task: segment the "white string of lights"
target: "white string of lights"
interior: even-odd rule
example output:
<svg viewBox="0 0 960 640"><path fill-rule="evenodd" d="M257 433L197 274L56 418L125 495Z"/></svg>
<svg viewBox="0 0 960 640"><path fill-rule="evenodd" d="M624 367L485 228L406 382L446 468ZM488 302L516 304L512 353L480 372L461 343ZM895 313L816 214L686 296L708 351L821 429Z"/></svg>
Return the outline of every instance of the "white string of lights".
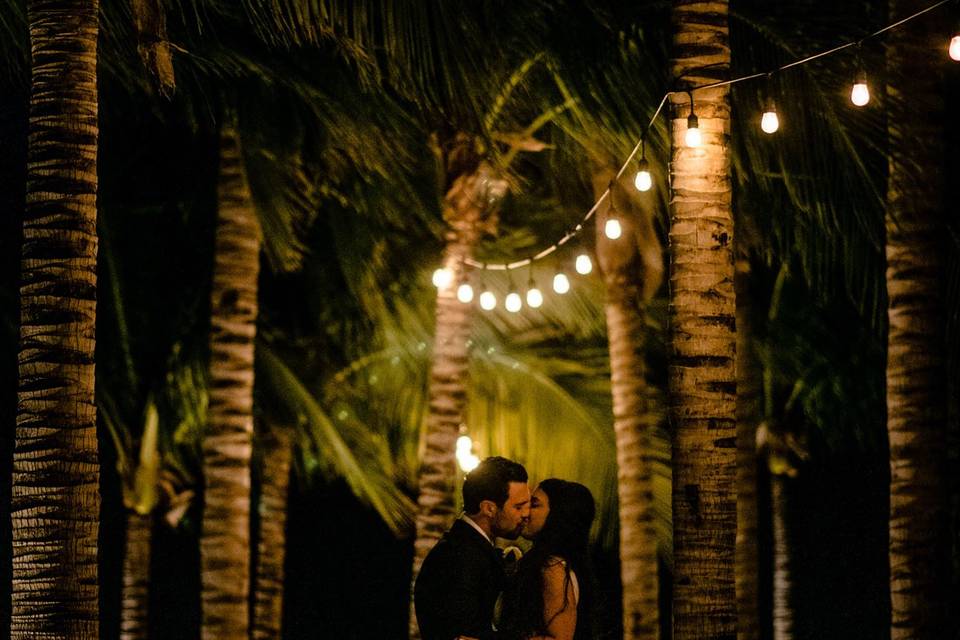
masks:
<svg viewBox="0 0 960 640"><path fill-rule="evenodd" d="M689 96L690 108L684 140L686 147L697 148L703 143L694 107L693 92L725 86L759 78L769 78L774 74L853 47L857 47L855 72L850 95L851 103L858 108L869 104L870 94L867 76L859 52L860 45L867 40L877 37L940 7L953 2L960 5L960 0L941 0L925 8L863 37L788 63L768 71L755 73L732 79L665 93L639 140L620 168L610 186L601 194L579 222L554 243L530 257L507 263L489 263L466 258L462 266L484 271L505 271L510 279L509 291L503 303L507 312L516 313L522 309L523 300L515 289L510 272L529 266L531 271L526 292L527 306L538 309L543 303L544 298L533 277L531 265L557 251L580 233L605 200L611 197L611 187L625 172L640 152L633 184L641 192L649 191L654 185L648 162L645 157L645 139L671 95L684 92ZM767 95L760 123L761 131L773 135L779 128L779 118L772 95ZM452 286L454 278L452 270L442 267L434 271L432 281L437 288ZM553 291L561 296L571 289L570 280L561 268L552 278ZM584 252L577 255L574 265L578 275L589 275L594 267L588 253ZM466 277L457 287L457 299L466 305L474 300L474 290ZM613 216L605 222L604 233L609 239L615 240L622 236L622 227L617 217ZM494 293L484 288L478 298L480 307L487 312L495 309L498 301ZM960 62L960 23L947 48L950 59Z"/></svg>

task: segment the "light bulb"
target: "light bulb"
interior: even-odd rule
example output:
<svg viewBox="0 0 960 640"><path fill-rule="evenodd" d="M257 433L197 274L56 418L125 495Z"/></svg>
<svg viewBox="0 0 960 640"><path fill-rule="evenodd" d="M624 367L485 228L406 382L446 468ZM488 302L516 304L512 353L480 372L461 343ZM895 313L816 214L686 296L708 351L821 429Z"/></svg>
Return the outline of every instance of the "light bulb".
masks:
<svg viewBox="0 0 960 640"><path fill-rule="evenodd" d="M776 111L768 110L763 113L761 121L761 128L765 133L770 134L775 133L779 127L779 120Z"/></svg>
<svg viewBox="0 0 960 640"><path fill-rule="evenodd" d="M460 467L464 472L468 473L477 467L480 462L479 457L469 452L462 455L458 453L457 456L458 463Z"/></svg>
<svg viewBox="0 0 960 640"><path fill-rule="evenodd" d="M459 455L462 452L466 453L470 453L472 449L472 439L467 435L462 435L458 437L456 444L456 451Z"/></svg>
<svg viewBox="0 0 960 640"><path fill-rule="evenodd" d="M582 275L588 275L592 270L593 266L589 255L585 254L582 254L576 257L575 266L577 272Z"/></svg>
<svg viewBox="0 0 960 640"><path fill-rule="evenodd" d="M620 222L617 218L611 218L606 221L604 229L605 235L610 239L615 240L621 237L622 233L622 228Z"/></svg>
<svg viewBox="0 0 960 640"><path fill-rule="evenodd" d="M949 47L949 57L955 61L960 61L960 34L956 34L958 35L953 36L950 42Z"/></svg>
<svg viewBox="0 0 960 640"><path fill-rule="evenodd" d="M536 286L532 286L526 293L526 300L528 305L532 308L539 308L543 303L543 294Z"/></svg>
<svg viewBox="0 0 960 640"><path fill-rule="evenodd" d="M506 296L504 305L506 310L512 313L516 313L520 311L522 307L522 300L519 294L513 291L512 291Z"/></svg>
<svg viewBox="0 0 960 640"><path fill-rule="evenodd" d="M555 292L561 295L567 293L570 289L570 283L568 277L563 273L557 273L553 279L553 288Z"/></svg>
<svg viewBox="0 0 960 640"><path fill-rule="evenodd" d="M652 186L652 177L648 170L641 169L636 174L634 182L635 186L639 191L644 192L650 190Z"/></svg>
<svg viewBox="0 0 960 640"><path fill-rule="evenodd" d="M685 135L685 143L687 147L696 148L702 145L702 136L699 128L698 119L695 114L691 114L688 118L688 123Z"/></svg>
<svg viewBox="0 0 960 640"><path fill-rule="evenodd" d="M443 267L435 270L432 276L432 282L435 287L440 288L446 288L453 282L453 272L449 269Z"/></svg>
<svg viewBox="0 0 960 640"><path fill-rule="evenodd" d="M480 295L479 300L481 308L487 311L493 310L497 304L497 299L495 294L491 291L485 290Z"/></svg>
<svg viewBox="0 0 960 640"><path fill-rule="evenodd" d="M865 72L859 71L856 76L854 84L851 93L851 102L856 106L861 107L867 105L870 99L870 95Z"/></svg>
<svg viewBox="0 0 960 640"><path fill-rule="evenodd" d="M457 290L457 297L460 302L465 304L469 303L473 300L474 294L472 286L468 283L462 283Z"/></svg>

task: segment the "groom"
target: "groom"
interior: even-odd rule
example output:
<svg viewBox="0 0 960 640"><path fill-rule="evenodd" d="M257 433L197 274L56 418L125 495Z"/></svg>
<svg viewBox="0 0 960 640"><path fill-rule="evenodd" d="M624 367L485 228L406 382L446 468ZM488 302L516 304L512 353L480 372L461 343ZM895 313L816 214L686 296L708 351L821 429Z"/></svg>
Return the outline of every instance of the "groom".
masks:
<svg viewBox="0 0 960 640"><path fill-rule="evenodd" d="M452 640L460 636L489 640L497 638L492 623L495 604L506 580L500 552L493 544L496 537L515 539L529 518L530 510L530 495L526 471L522 465L502 457L485 458L467 477L463 484L464 515L456 521L425 558L414 588L415 609L422 640Z"/></svg>

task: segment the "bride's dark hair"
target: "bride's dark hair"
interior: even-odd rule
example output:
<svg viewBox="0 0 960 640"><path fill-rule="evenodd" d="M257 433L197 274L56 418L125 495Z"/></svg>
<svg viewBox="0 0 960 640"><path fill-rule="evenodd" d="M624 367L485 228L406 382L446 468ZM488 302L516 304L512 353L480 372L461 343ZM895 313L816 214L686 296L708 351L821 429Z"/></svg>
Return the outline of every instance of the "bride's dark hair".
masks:
<svg viewBox="0 0 960 640"><path fill-rule="evenodd" d="M513 594L508 596L506 626L520 636L543 633L549 621L544 616L544 569L556 562L565 561L565 589L572 589L571 571L576 574L579 592L576 640L592 637L593 626L592 571L589 555L589 533L595 514L595 502L589 490L584 485L559 479L546 479L538 485L548 497L549 511L544 525L538 534L531 549L519 562Z"/></svg>

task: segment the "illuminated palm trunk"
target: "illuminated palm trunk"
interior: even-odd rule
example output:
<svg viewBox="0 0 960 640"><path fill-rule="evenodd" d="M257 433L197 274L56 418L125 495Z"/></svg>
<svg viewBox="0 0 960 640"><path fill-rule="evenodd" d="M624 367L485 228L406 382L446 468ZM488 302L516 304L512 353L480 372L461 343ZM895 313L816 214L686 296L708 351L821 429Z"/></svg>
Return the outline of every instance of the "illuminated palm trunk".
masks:
<svg viewBox="0 0 960 640"><path fill-rule="evenodd" d="M290 435L284 428L273 427L273 433L264 438L264 449L259 516L259 534L257 564L254 598L254 620L252 634L253 640L269 640L281 638L283 605L283 588L287 513L289 482L293 451Z"/></svg>
<svg viewBox="0 0 960 640"><path fill-rule="evenodd" d="M737 519L735 490L736 432L735 309L729 142L730 113L727 86L693 93L704 143L698 148L688 148L684 142L690 105L686 94L673 94L670 253L671 360L669 374L671 428L673 432L674 603L673 607L674 639L729 639L736 635L735 546ZM682 86L700 86L726 78L729 66L727 3L674 0L674 48L673 75Z"/></svg>
<svg viewBox="0 0 960 640"><path fill-rule="evenodd" d="M235 117L227 117L221 128L217 222L211 302L210 372L208 426L203 442L205 488L203 526L200 543L201 560L202 637L206 640L248 640L250 568L250 471L253 425L254 345L258 305L257 294L261 233L247 181Z"/></svg>
<svg viewBox="0 0 960 640"><path fill-rule="evenodd" d="M31 80L26 197L23 225L20 292L21 309L18 398L11 495L12 547L11 639L54 638L77 640L99 637L97 542L100 504L96 410L94 401L97 237L96 222L98 118L97 71L98 4L96 0L32 0L26 4L31 46Z"/></svg>
<svg viewBox="0 0 960 640"><path fill-rule="evenodd" d="M886 223L887 291L888 295L887 418L890 452L890 521L891 639L942 637L949 564L945 486L946 411L944 310L941 295L944 225L942 204L943 129L944 111L937 62L929 56L942 45L939 25L933 20L918 20L908 28L891 31L887 57L890 81L888 93L889 174ZM890 2L890 14L897 17L920 9L922 2L903 0Z"/></svg>
<svg viewBox="0 0 960 640"><path fill-rule="evenodd" d="M774 640L792 640L794 633L793 609L791 604L792 594L791 548L789 536L786 478L782 475L771 475L771 495L773 528L773 620Z"/></svg>
<svg viewBox="0 0 960 640"><path fill-rule="evenodd" d="M737 341L737 523L736 550L736 584L738 615L737 640L758 640L760 633L758 596L759 592L759 562L757 542L758 515L757 510L757 463L756 431L761 414L761 369L753 349L753 325L752 320L753 302L750 289L750 265L746 257L738 257L736 264L735 282L736 294Z"/></svg>
<svg viewBox="0 0 960 640"><path fill-rule="evenodd" d="M620 551L624 638L635 640L656 640L659 630L657 549L653 507L652 438L657 421L649 406L644 362L646 335L644 291L655 290L662 275L662 268L654 274L645 269L637 244L640 210L630 206L622 189L616 188L614 211L623 228L621 238L614 240L607 239L603 230L610 213L608 200L597 214L597 257L606 288L605 310L609 348L615 437L617 450ZM613 177L612 171L595 174L594 191L597 197L606 189ZM645 286L644 278L656 280L652 286Z"/></svg>
<svg viewBox="0 0 960 640"><path fill-rule="evenodd" d="M145 640L148 636L149 586L149 577L152 531L152 516L141 514L133 510L127 510L127 518L126 539L123 566L121 607L121 625L120 636L121 640Z"/></svg>
<svg viewBox="0 0 960 640"><path fill-rule="evenodd" d="M436 310L436 325L428 389L429 406L419 474L415 542L412 581L416 580L423 560L452 522L455 515L455 489L457 481L456 444L461 424L465 423L466 391L469 350L467 344L470 334L474 306L459 302L455 295L459 277L464 273L463 264L471 255L484 230L492 224L499 201L506 190L506 182L495 176L492 168L484 162L475 170L456 178L446 194L443 205L443 215L449 226L443 266L456 275L450 285L438 287ZM419 631L411 599L409 632L411 638L419 638Z"/></svg>

